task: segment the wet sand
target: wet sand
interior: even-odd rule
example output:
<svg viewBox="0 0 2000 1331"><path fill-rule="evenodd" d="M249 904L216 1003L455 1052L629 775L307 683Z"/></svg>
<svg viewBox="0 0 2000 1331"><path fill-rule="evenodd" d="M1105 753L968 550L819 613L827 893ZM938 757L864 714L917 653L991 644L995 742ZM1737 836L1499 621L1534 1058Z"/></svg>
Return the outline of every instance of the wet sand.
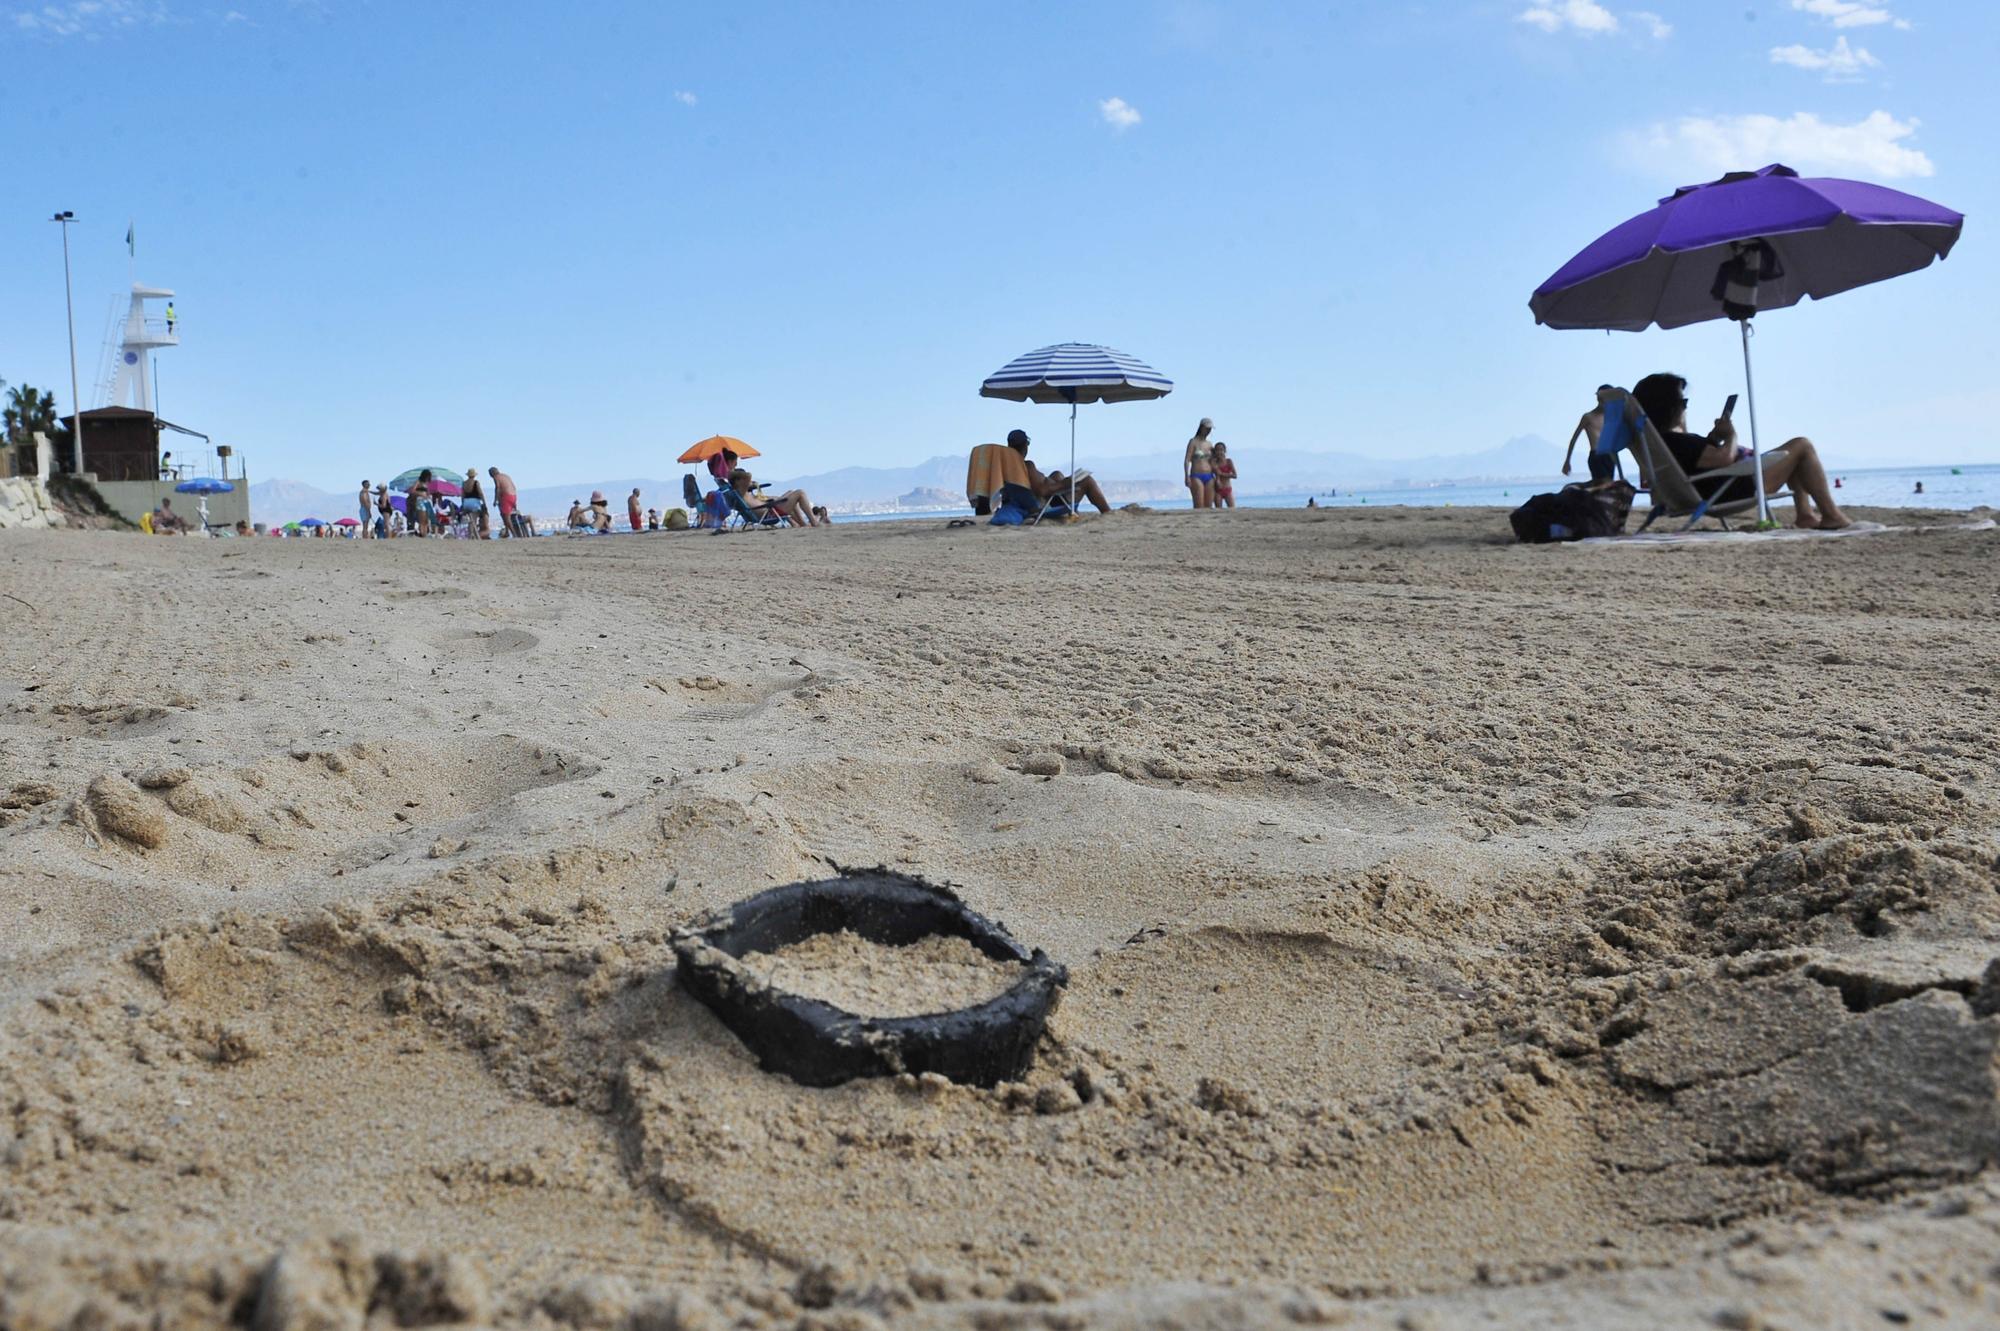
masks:
<svg viewBox="0 0 2000 1331"><path fill-rule="evenodd" d="M1508 544L1504 513L1459 509L1126 515L1037 532L901 521L810 531L499 543L150 540L116 533L19 532L0 540L0 698L0 1326L790 1326L1688 1326L1975 1325L1999 1319L2000 997L2000 532L1924 531L1768 547L1528 548ZM916 1079L809 1090L768 1074L673 980L672 928L768 885L878 863L943 881L1072 975L1028 1081L987 1091Z"/></svg>

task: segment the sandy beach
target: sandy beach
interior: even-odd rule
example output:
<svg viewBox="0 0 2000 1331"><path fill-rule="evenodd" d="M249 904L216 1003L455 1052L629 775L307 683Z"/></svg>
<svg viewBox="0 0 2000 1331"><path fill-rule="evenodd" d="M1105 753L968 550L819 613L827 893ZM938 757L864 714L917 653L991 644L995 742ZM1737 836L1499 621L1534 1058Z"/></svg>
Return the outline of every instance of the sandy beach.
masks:
<svg viewBox="0 0 2000 1331"><path fill-rule="evenodd" d="M1037 531L893 521L812 531L507 542L162 541L109 532L17 532L0 548L0 1267L0 1327L941 1327L1966 1326L2000 1323L2000 778L2000 532L1942 529L1758 546L1517 547L1496 509L1120 514ZM766 886L878 864L943 883L1069 968L1070 983L1026 1081L985 1090L905 1077L810 1090L768 1073L674 981L671 929Z"/></svg>

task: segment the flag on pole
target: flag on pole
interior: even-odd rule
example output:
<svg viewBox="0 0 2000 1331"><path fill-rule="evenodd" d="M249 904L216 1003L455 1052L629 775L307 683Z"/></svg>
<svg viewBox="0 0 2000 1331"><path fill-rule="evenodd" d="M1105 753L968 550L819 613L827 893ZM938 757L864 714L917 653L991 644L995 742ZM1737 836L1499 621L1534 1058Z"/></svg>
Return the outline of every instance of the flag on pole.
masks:
<svg viewBox="0 0 2000 1331"><path fill-rule="evenodd" d="M135 239L135 225L128 221L128 230L126 238L128 249L128 255L136 258Z"/></svg>

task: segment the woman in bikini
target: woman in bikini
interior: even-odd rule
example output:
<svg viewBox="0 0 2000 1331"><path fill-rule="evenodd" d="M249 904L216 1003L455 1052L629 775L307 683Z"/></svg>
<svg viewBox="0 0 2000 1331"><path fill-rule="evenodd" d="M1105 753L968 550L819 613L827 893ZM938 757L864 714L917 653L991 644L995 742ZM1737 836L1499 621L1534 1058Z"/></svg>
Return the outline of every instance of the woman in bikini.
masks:
<svg viewBox="0 0 2000 1331"><path fill-rule="evenodd" d="M1204 417L1200 421L1197 432L1188 442L1184 456L1184 477L1195 509L1206 509L1214 506L1215 467L1213 447L1208 439L1213 425L1209 418Z"/></svg>
<svg viewBox="0 0 2000 1331"><path fill-rule="evenodd" d="M1217 440L1213 446L1215 476L1214 489L1214 502L1217 507L1234 508L1233 483L1237 475L1235 464L1227 455L1227 445Z"/></svg>
<svg viewBox="0 0 2000 1331"><path fill-rule="evenodd" d="M405 509L411 530L418 536L429 536L432 531L434 511L429 486L434 477L430 470L426 469L421 472L417 481L407 490Z"/></svg>

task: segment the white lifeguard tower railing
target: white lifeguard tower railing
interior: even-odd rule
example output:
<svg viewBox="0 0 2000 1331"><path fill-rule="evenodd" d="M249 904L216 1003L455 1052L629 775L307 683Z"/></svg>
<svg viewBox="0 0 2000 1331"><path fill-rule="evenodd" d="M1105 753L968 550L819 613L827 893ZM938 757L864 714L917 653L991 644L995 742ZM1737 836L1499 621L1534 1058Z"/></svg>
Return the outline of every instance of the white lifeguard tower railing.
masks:
<svg viewBox="0 0 2000 1331"><path fill-rule="evenodd" d="M171 290L134 283L131 288L129 308L122 327L110 386L103 405L153 411L155 407L152 378L151 355L158 348L178 345L177 333L164 316L149 318L146 306L147 300L167 300L170 306L174 294Z"/></svg>

